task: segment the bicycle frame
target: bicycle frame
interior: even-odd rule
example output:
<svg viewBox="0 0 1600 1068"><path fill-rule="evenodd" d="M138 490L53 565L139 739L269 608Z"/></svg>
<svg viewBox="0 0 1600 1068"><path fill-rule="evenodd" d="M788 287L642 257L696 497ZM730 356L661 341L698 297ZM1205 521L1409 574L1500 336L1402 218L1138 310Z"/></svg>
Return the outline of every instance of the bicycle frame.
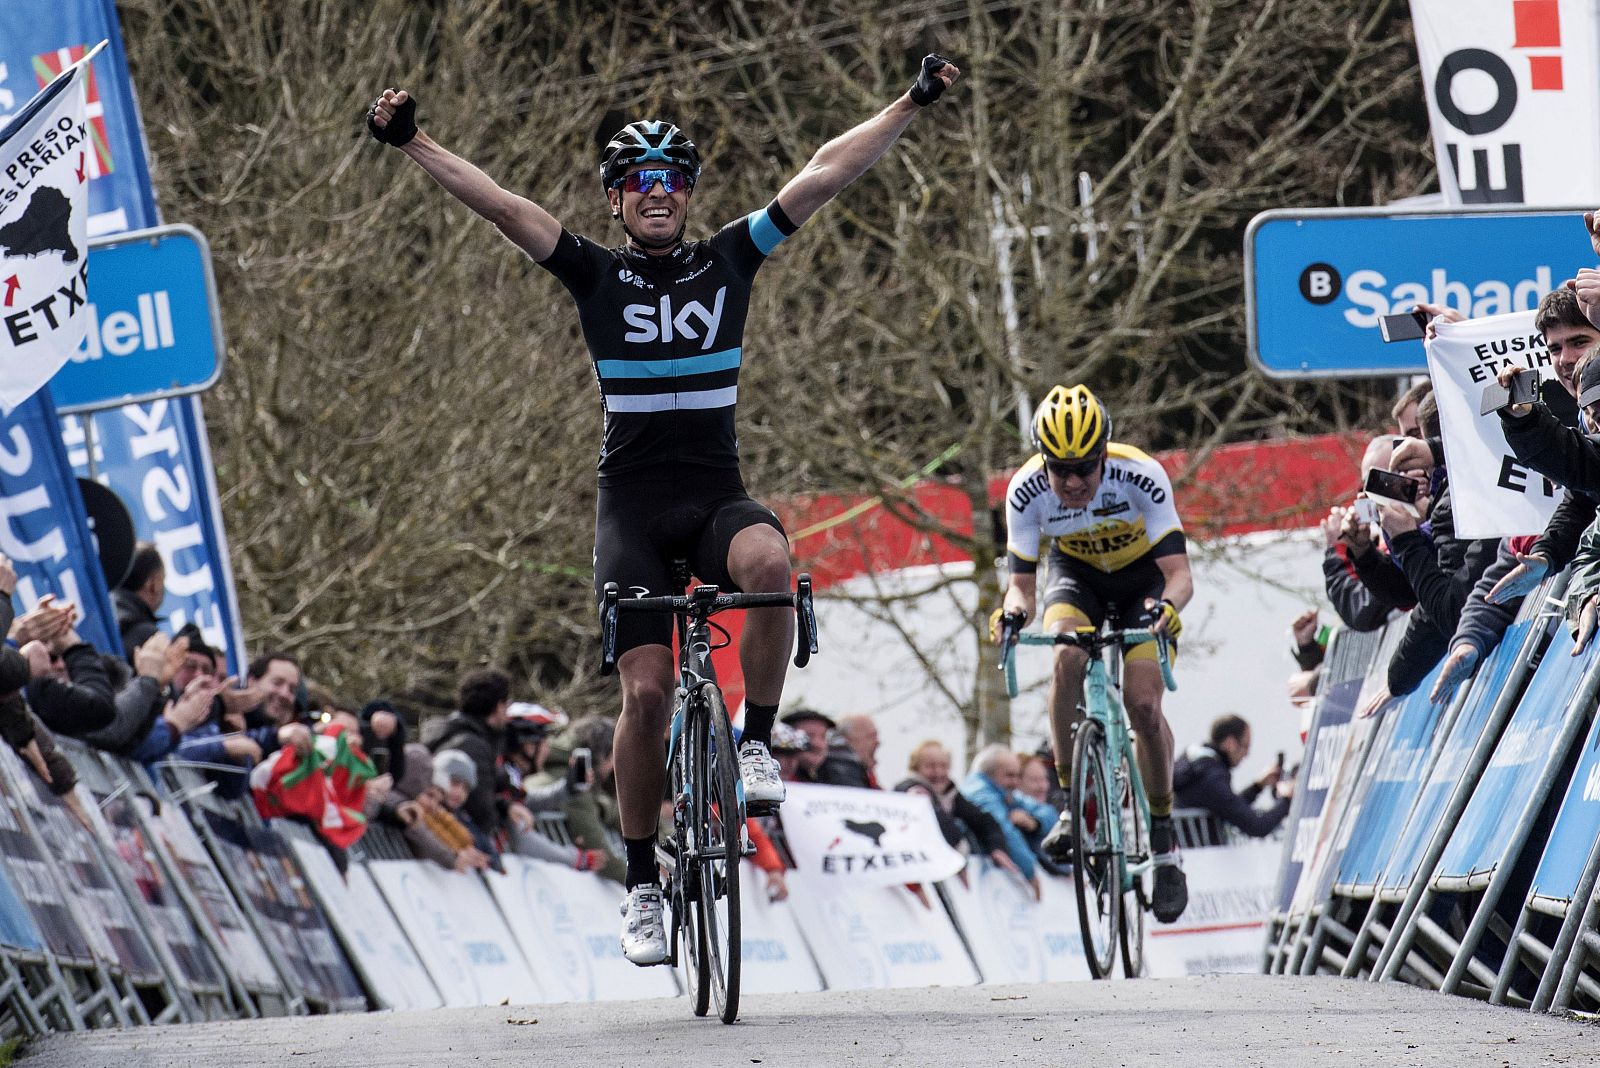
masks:
<svg viewBox="0 0 1600 1068"><path fill-rule="evenodd" d="M1115 784L1117 798L1130 783L1139 817L1148 825L1150 815L1147 795L1137 763L1134 738L1120 695L1120 684L1111 677L1123 647L1153 642L1157 643L1158 661L1167 690L1177 689L1171 670L1168 640L1143 627L1101 632L1085 630L1052 634L1022 633L1019 627L1007 624L1002 635L1002 669L1006 676L1008 695L1014 698L1018 692L1015 668L1015 648L1017 644L1050 646L1073 645L1090 654L1084 682L1084 717L1098 723L1105 734L1107 754L1118 754L1108 776L1103 768L1101 773ZM1124 847L1122 819L1109 821L1110 836L1117 859L1122 891L1132 890L1138 878L1154 870L1153 858L1130 864Z"/></svg>

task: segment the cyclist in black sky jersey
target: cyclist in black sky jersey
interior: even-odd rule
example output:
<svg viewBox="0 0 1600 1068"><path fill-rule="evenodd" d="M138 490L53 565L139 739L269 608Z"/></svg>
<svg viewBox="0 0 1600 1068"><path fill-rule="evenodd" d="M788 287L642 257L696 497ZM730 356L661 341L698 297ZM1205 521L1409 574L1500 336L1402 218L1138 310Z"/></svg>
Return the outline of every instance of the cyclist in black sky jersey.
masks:
<svg viewBox="0 0 1600 1068"><path fill-rule="evenodd" d="M417 101L405 91L385 90L367 111L367 127L375 138L404 152L439 184L563 282L575 301L605 408L595 551L595 590L612 581L637 596L669 593L671 559L685 557L701 580L732 590L775 592L790 589L789 546L776 515L748 497L740 477L734 416L751 283L767 255L833 197L872 166L917 115L959 77L959 69L941 56L929 55L913 87L873 117L825 144L765 207L726 225L707 241L684 241L689 205L701 168L700 152L678 127L656 119L630 123L614 136L601 154L600 179L614 219L620 220L627 242L613 250L571 233L537 203L504 189L478 168L438 145L415 125ZM655 843L665 772L663 744L674 691L671 616L629 612L619 617L616 647L623 695L615 742L616 780L628 864L623 951L635 965L661 964L667 954ZM781 803L784 790L768 746L793 638L793 613L783 608L749 611L739 655L747 692L739 768L752 809Z"/></svg>

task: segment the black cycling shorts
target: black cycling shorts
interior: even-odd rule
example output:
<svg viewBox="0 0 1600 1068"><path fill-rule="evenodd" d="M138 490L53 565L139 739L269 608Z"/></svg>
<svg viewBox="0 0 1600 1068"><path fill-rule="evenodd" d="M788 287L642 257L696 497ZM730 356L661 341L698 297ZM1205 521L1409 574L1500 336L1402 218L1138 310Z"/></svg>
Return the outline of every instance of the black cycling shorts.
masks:
<svg viewBox="0 0 1600 1068"><path fill-rule="evenodd" d="M726 567L733 537L748 527L765 524L784 534L782 523L772 511L749 497L737 469L683 466L654 479L599 486L594 557L596 600L600 603L606 583L616 582L622 597L673 595L672 560L686 559L695 578L729 592L740 592ZM671 645L672 615L665 613L619 613L616 649L618 656L630 649L650 644Z"/></svg>
<svg viewBox="0 0 1600 1068"><path fill-rule="evenodd" d="M1073 608L1097 628L1105 621L1108 607L1114 608L1123 628L1141 625L1146 616L1145 599L1161 599L1165 589L1165 578L1154 557L1148 554L1126 567L1110 573L1103 572L1064 553L1052 544L1048 556L1049 579L1043 594L1044 623L1053 623L1051 608L1059 605ZM1059 610L1054 616L1062 618Z"/></svg>

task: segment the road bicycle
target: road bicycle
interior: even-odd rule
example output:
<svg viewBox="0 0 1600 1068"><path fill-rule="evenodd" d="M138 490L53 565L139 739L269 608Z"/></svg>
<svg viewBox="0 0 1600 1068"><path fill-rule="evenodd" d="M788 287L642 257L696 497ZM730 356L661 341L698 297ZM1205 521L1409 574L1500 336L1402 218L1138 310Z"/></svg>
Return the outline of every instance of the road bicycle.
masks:
<svg viewBox="0 0 1600 1068"><path fill-rule="evenodd" d="M791 607L797 615L796 667L804 667L818 648L811 578L801 573L793 593L721 593L717 586L703 585L683 594L689 579L687 563L674 560L676 595L622 599L614 582L604 586L602 618L602 675L615 670L618 612L668 612L675 616L678 645L678 680L668 754L669 790L673 808L673 835L657 846L658 859L667 874L664 889L673 916L668 963L683 966L695 1016L706 1016L714 999L721 1021L731 1025L738 1015L741 956L739 861L749 848L745 831L746 809L729 715L713 669L710 653L731 643L729 633L709 618L728 609Z"/></svg>
<svg viewBox="0 0 1600 1068"><path fill-rule="evenodd" d="M1134 978L1143 972L1145 931L1155 866L1150 850L1149 804L1135 758L1134 739L1121 701L1120 670L1123 648L1155 641L1165 688L1175 690L1168 639L1145 628L1118 629L1113 618L1104 630L1087 627L1055 634L1023 633L1021 615L1001 618L1001 665L1010 697L1017 696L1015 653L1016 645L1075 646L1089 654L1079 721L1073 730L1069 800L1073 847L1072 874L1085 956L1094 979L1110 977L1120 948L1124 974ZM1100 818L1115 811L1120 818Z"/></svg>

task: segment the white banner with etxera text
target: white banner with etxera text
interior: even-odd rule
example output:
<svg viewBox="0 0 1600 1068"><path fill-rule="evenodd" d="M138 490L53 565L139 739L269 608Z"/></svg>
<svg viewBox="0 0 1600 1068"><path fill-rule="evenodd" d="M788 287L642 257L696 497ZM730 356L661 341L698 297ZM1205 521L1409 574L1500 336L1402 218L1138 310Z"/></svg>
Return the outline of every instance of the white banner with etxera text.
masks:
<svg viewBox="0 0 1600 1068"><path fill-rule="evenodd" d="M962 869L965 859L943 839L930 800L923 795L789 782L782 817L785 835L799 870L815 876L818 885L834 881L856 885L887 885L940 881Z"/></svg>
<svg viewBox="0 0 1600 1068"><path fill-rule="evenodd" d="M1600 196L1600 79L1595 78L1600 41L1600 0L1411 0L1422 77L1427 98L1442 192L1448 204L1520 204L1554 206L1594 203Z"/></svg>
<svg viewBox="0 0 1600 1068"><path fill-rule="evenodd" d="M1529 311L1439 324L1437 338L1427 344L1428 363L1441 422L1457 536L1469 538L1507 537L1542 532L1561 496L1561 488L1516 462L1504 435L1497 412L1480 413L1484 390L1505 367L1530 367L1540 372L1543 388L1559 388L1541 335L1534 327L1534 312Z"/></svg>

